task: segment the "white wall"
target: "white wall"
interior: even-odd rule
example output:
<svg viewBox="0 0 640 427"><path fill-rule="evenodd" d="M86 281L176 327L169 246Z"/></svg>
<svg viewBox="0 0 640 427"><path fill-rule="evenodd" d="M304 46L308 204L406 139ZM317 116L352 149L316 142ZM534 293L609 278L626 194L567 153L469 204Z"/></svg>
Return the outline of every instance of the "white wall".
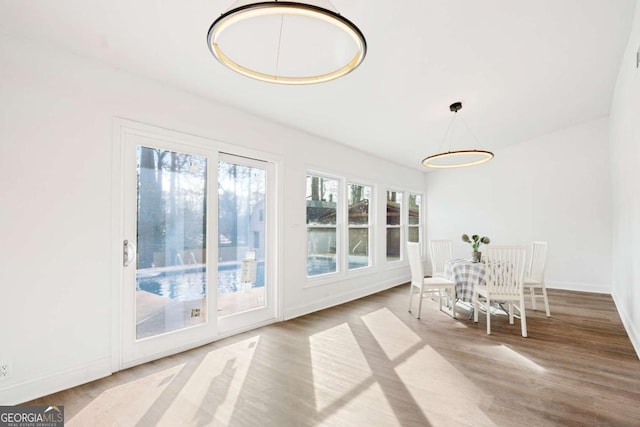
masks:
<svg viewBox="0 0 640 427"><path fill-rule="evenodd" d="M493 245L529 245L532 240L546 240L549 244L546 278L549 287L599 292L610 292L611 270L611 223L608 136L608 120L604 118L572 127L496 151L494 160L481 165L467 168L437 171L427 174L427 233L429 239L452 239L454 243L454 256L469 258L471 248L459 238L464 233L490 236Z"/></svg>
<svg viewBox="0 0 640 427"><path fill-rule="evenodd" d="M636 6L635 16L629 42L621 65L611 109L610 125L613 220L613 285L612 294L624 324L638 354L640 355L640 180L639 176L640 146L640 69L636 67L636 56L640 48L640 7Z"/></svg>
<svg viewBox="0 0 640 427"><path fill-rule="evenodd" d="M292 317L371 293L405 281L409 277L406 264L390 270L383 265L373 274L305 289L305 173L311 168L362 179L376 185L379 209L387 186L423 191L423 173L408 169L150 81L144 80L75 56L0 36L0 237L0 289L0 361L11 361L12 375L0 383L0 404L16 403L110 374L112 310L111 293L118 285L118 277L111 268L114 255L111 210L112 184L112 120L116 116L275 154L281 159L283 209L280 252L284 298L282 317ZM377 258L383 261L384 247L378 241Z"/></svg>

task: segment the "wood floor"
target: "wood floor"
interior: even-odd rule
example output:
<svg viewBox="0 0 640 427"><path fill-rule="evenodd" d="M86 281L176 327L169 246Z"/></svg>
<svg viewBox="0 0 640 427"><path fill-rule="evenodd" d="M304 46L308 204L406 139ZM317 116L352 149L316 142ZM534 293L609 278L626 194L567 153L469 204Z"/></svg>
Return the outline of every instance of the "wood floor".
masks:
<svg viewBox="0 0 640 427"><path fill-rule="evenodd" d="M455 320L438 310L437 303L425 299L421 320L407 312L408 286L403 285L379 294L293 320L258 329L181 354L116 373L108 378L34 401L29 404L65 405L66 426L116 425L171 426L419 426L640 426L640 363L608 295L549 290L552 319L544 317L544 312L527 310L529 338L521 338L519 320L510 326L505 315L492 317L492 335L486 336L484 315L477 324L465 319Z"/></svg>

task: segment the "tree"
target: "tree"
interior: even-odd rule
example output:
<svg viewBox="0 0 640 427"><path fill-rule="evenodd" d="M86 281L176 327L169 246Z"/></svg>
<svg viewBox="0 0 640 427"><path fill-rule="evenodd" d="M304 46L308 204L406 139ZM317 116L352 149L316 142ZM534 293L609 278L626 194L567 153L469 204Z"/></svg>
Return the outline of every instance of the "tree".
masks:
<svg viewBox="0 0 640 427"><path fill-rule="evenodd" d="M144 147L139 147L138 192L138 268L149 268L153 266L154 260L154 254L159 248L158 235L163 233L164 225L162 221L162 211L158 209L162 202L162 164L166 151Z"/></svg>
<svg viewBox="0 0 640 427"><path fill-rule="evenodd" d="M203 249L206 241L206 159L192 155L139 146L138 162L138 268L152 268L157 260L155 254L164 252L163 265L175 265L178 260L177 254L186 249ZM170 173L167 186L164 176L166 172Z"/></svg>

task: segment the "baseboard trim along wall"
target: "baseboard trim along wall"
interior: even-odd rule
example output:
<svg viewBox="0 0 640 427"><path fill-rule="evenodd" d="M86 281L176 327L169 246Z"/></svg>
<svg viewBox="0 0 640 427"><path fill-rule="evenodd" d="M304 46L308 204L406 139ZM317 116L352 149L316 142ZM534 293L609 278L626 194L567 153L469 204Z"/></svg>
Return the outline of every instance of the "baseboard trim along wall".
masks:
<svg viewBox="0 0 640 427"><path fill-rule="evenodd" d="M612 297L616 306L619 315L632 344L639 359L640 359L640 331L634 328L634 324L628 312L624 309L625 305L619 303L620 299L615 293L612 293Z"/></svg>
<svg viewBox="0 0 640 427"><path fill-rule="evenodd" d="M341 293L319 301L314 301L310 303L286 309L284 313L284 319L288 320L345 303L357 299L383 291L409 281L410 277L408 273L401 276L380 282L365 288L358 288L352 291Z"/></svg>
<svg viewBox="0 0 640 427"><path fill-rule="evenodd" d="M338 305L382 291L409 281L410 277L407 273L406 277L390 279L376 284L366 288L359 288L353 291L342 293L320 301L314 301L307 304L296 306L285 310L283 319L288 320ZM591 284L569 282L547 281L546 284L549 289L556 289L574 291L611 294L611 285Z"/></svg>
<svg viewBox="0 0 640 427"><path fill-rule="evenodd" d="M586 283L566 282L550 281L546 281L547 288L575 291L588 292L598 293L611 294L612 289L610 284L590 284Z"/></svg>
<svg viewBox="0 0 640 427"><path fill-rule="evenodd" d="M18 383L10 385L0 390L0 405L16 405L44 396L80 385L111 375L110 364L110 358L104 358L74 368ZM51 402L52 406L60 402Z"/></svg>

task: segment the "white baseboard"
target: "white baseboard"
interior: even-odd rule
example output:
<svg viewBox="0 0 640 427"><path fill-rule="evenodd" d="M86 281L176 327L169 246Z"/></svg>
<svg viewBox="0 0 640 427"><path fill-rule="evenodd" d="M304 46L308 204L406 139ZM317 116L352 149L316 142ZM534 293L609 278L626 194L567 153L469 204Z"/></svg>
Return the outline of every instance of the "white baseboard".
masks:
<svg viewBox="0 0 640 427"><path fill-rule="evenodd" d="M409 281L411 279L407 273L406 277L395 278L380 282L374 284L365 288L359 288L352 291L346 292L323 299L314 301L310 303L289 308L284 313L284 319L288 320L314 312L335 306L370 295L383 291Z"/></svg>
<svg viewBox="0 0 640 427"><path fill-rule="evenodd" d="M225 338L256 329L278 322L278 319L272 318L253 324L222 333L218 334L214 337L209 337L205 339L184 345L172 348L170 350L162 351L124 363L119 370L127 369L139 365L170 356L194 349L202 346L207 345Z"/></svg>
<svg viewBox="0 0 640 427"><path fill-rule="evenodd" d="M547 288L554 289L577 291L598 293L611 294L611 285L599 284L578 283L574 282L566 282L550 281L546 281Z"/></svg>
<svg viewBox="0 0 640 427"><path fill-rule="evenodd" d="M619 303L620 299L615 293L612 293L612 297L616 306L619 315L627 333L638 357L640 360L640 332L635 326L628 312L624 309L624 304Z"/></svg>
<svg viewBox="0 0 640 427"><path fill-rule="evenodd" d="M67 370L32 379L19 383L12 384L4 388L0 388L0 405L17 405L44 396L70 388L111 375L109 358L104 358ZM50 402L51 405L61 404L59 402Z"/></svg>

